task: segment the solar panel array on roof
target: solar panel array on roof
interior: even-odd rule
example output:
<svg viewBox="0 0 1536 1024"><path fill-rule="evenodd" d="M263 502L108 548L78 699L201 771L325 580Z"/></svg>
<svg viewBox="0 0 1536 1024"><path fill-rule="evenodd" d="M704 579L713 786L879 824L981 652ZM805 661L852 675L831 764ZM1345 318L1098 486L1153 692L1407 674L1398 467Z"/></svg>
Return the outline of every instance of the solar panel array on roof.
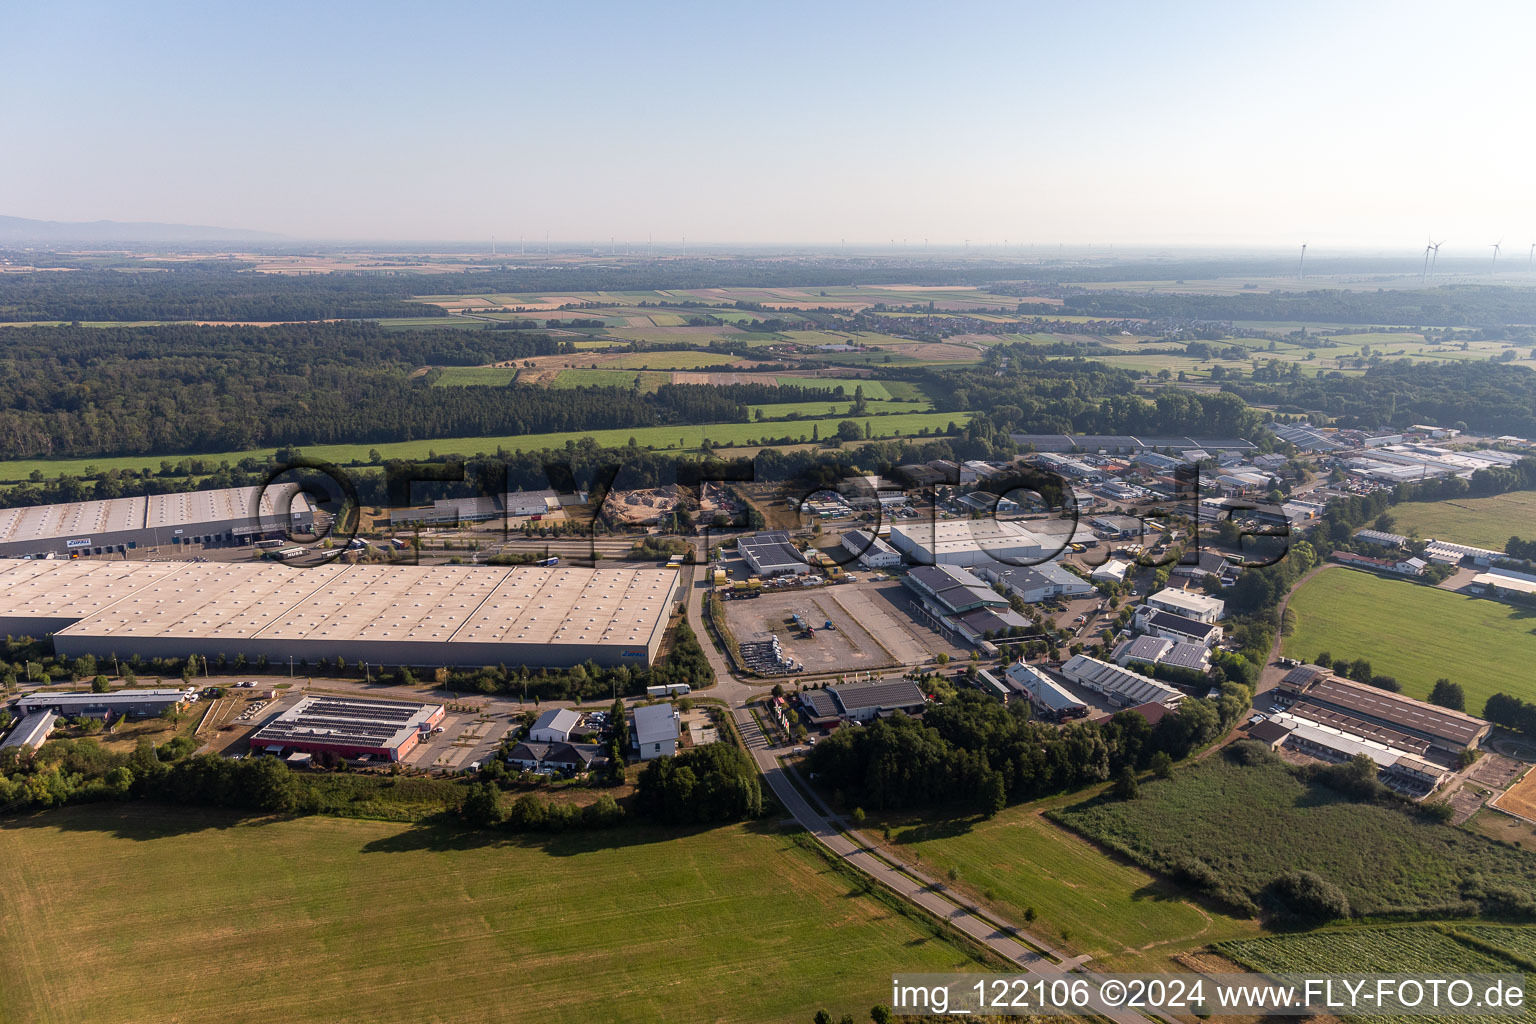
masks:
<svg viewBox="0 0 1536 1024"><path fill-rule="evenodd" d="M251 746L278 746L328 744L340 747L353 747L383 750L393 749L419 732L423 724L434 718L442 709L440 705L317 697L306 697L251 736Z"/></svg>
<svg viewBox="0 0 1536 1024"><path fill-rule="evenodd" d="M1490 727L1486 721L1418 701L1398 694L1350 681L1331 677L1318 680L1303 690L1303 696L1314 702L1328 705L1361 715L1380 719L1400 728L1448 741L1461 746L1470 746Z"/></svg>

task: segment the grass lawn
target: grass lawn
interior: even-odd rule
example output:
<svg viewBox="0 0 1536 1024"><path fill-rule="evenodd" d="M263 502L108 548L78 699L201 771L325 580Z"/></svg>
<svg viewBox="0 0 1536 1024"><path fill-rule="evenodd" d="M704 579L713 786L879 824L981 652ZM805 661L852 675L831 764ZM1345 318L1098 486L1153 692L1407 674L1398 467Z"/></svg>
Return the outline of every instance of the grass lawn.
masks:
<svg viewBox="0 0 1536 1024"><path fill-rule="evenodd" d="M1038 815L1039 805L1020 805L965 828L949 828L911 819L891 818L892 840L901 856L910 862L915 851L922 869L943 877L952 867L960 876L957 884L1023 927L1074 951L1089 953L1108 970L1171 970L1168 955L1214 941L1257 935L1260 931L1257 921L1237 918L1196 905L1171 886L1137 867L1115 860L1089 843ZM1026 924L1026 909L1034 909L1036 920Z"/></svg>
<svg viewBox="0 0 1536 1024"><path fill-rule="evenodd" d="M504 386L511 383L517 376L518 370L514 367L486 367L444 367L433 386L444 387L485 386Z"/></svg>
<svg viewBox="0 0 1536 1024"><path fill-rule="evenodd" d="M890 972L975 969L969 955L871 898L854 894L846 878L786 837L739 826L689 834L637 827L526 840L320 816L283 821L242 820L218 811L137 804L81 806L0 822L0 954L7 982L0 986L0 1019L10 1023L250 1020L386 1022L808 1020L818 1007L862 1017L888 990Z"/></svg>
<svg viewBox="0 0 1536 1024"><path fill-rule="evenodd" d="M833 437L839 424L848 416L774 423L735 423L663 426L523 435L433 439L379 444L302 446L303 455L340 465L367 460L370 450L377 450L384 459L419 459L435 453L472 455L507 450L535 450L558 447L590 437L603 446L624 447L632 437L641 446L661 450L696 449L706 437L713 445L759 447L764 438L790 437L809 442L814 426L823 440ZM233 464L245 458L266 459L274 449L267 448L234 452L89 458L62 460L17 460L0 463L0 483L25 481L34 469L48 478L114 469L158 469L162 462L175 463L183 458L199 458L215 465L224 460ZM973 414L966 412L937 412L854 418L861 428L868 421L872 438L918 437L921 430L941 435L951 422L962 428Z"/></svg>
<svg viewBox="0 0 1536 1024"><path fill-rule="evenodd" d="M1403 503L1393 507L1390 512L1395 521L1393 532L1404 533L1414 530L1419 538L1433 538L1502 551L1512 534L1527 537L1536 536L1536 490L1510 492L1490 497Z"/></svg>
<svg viewBox="0 0 1536 1024"><path fill-rule="evenodd" d="M1346 568L1330 568L1303 584L1288 603L1296 618L1296 631L1282 643L1284 654L1310 660L1323 650L1338 658L1370 660L1374 672L1397 677L1407 695L1425 699L1437 678L1446 677L1463 685L1468 712L1479 714L1487 697L1500 691L1531 700L1536 698L1536 610L1459 594L1401 580L1391 580Z"/></svg>
<svg viewBox="0 0 1536 1024"><path fill-rule="evenodd" d="M1144 866L1164 874L1205 874L1207 889L1235 902L1259 901L1261 891L1278 876L1289 870L1312 870L1343 890L1355 915L1419 912L1426 908L1459 907L1467 897L1463 887L1470 876L1479 875L1489 887L1528 892L1536 885L1536 855L1450 826L1430 823L1388 806L1356 802L1320 784L1304 784L1280 761L1238 766L1219 753L1196 764L1179 767L1170 779L1143 781L1139 799L1126 801L1100 797L1049 812L1053 819Z"/></svg>

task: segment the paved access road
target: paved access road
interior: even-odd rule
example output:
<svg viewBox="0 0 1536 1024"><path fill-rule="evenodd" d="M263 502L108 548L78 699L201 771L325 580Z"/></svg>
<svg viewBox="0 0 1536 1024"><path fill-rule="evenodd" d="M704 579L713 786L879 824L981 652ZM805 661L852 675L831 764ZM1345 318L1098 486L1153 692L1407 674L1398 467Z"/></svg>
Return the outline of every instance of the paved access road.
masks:
<svg viewBox="0 0 1536 1024"><path fill-rule="evenodd" d="M775 797L807 831L832 853L902 897L967 934L1028 973L1048 978L1072 976L1087 957L1067 958L1033 936L993 917L984 917L947 897L941 884L912 869L898 869L873 853L873 845L855 831L843 832L809 802L789 778L787 771L748 709L738 707L733 710L734 719L754 759ZM1130 1010L1109 1014L1109 1019L1125 1024L1149 1024L1148 1018ZM1013 935L1021 935L1038 949L1047 949L1060 963L1051 961Z"/></svg>

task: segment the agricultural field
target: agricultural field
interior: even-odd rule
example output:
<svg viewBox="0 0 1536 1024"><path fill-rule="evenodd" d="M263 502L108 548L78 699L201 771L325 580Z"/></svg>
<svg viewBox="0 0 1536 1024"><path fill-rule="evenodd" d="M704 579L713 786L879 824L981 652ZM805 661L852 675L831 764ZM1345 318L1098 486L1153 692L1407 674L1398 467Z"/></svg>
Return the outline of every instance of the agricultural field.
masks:
<svg viewBox="0 0 1536 1024"><path fill-rule="evenodd" d="M518 371L515 367L480 366L482 367L444 367L433 385L440 387L490 386L506 386L516 379Z"/></svg>
<svg viewBox="0 0 1536 1024"><path fill-rule="evenodd" d="M865 398L871 401L887 401L894 397L882 381L858 378L804 377L780 375L777 379L778 386L791 386L814 390L834 391L837 387L842 387L849 398L853 397L858 388L862 388Z"/></svg>
<svg viewBox="0 0 1536 1024"><path fill-rule="evenodd" d="M611 368L640 368L658 370L688 370L737 363L740 358L728 353L700 351L663 351L624 353L607 360L604 365Z"/></svg>
<svg viewBox="0 0 1536 1024"><path fill-rule="evenodd" d="M1343 973L1440 975L1466 973L1521 973L1525 969L1518 961L1458 940L1458 932L1476 933L1478 926L1452 925L1333 930L1222 943L1215 951L1253 971L1280 973ZM1458 1014L1453 1018L1460 1022L1536 1021L1536 1013L1528 1004L1518 1015ZM1424 1021L1422 1016L1375 1014L1354 1019L1388 1022ZM1497 929L1498 934L1518 932L1522 929ZM1530 942L1528 937L1514 941Z"/></svg>
<svg viewBox="0 0 1536 1024"><path fill-rule="evenodd" d="M848 416L854 403L848 400L771 403L749 406L749 415L757 421L760 412L763 420L777 420L792 417ZM932 410L932 403L925 401L868 401L866 410L872 415L924 412Z"/></svg>
<svg viewBox="0 0 1536 1024"><path fill-rule="evenodd" d="M1283 640L1283 654L1308 660L1325 650L1337 659L1368 659L1375 673L1396 676L1406 694L1423 700L1437 679L1446 676L1464 687L1468 712L1479 714L1487 698L1498 691L1536 700L1536 677L1528 668L1536 659L1536 610L1452 592L1402 580L1386 579L1364 572L1336 566L1319 573L1294 592L1287 607L1295 614L1295 632Z"/></svg>
<svg viewBox="0 0 1536 1024"><path fill-rule="evenodd" d="M1403 503L1392 507L1391 514L1395 521L1393 531L1422 539L1434 538L1502 551L1511 535L1536 536L1536 491L1511 491L1491 497Z"/></svg>
<svg viewBox="0 0 1536 1024"><path fill-rule="evenodd" d="M685 833L642 827L534 838L325 817L242 819L221 811L141 804L75 806L0 823L0 957L6 965L0 1019L18 1024L84 1021L156 1024L193 1020L375 1021L501 1021L808 1020L818 1007L864 1015L888 988L891 970L945 971L977 969L969 954L851 886L818 855L767 829L739 825Z"/></svg>
<svg viewBox="0 0 1536 1024"><path fill-rule="evenodd" d="M1465 882L1475 874L1486 884L1528 893L1536 883L1536 853L1515 849L1453 827L1429 823L1392 807L1356 802L1324 786L1304 784L1280 761L1241 766L1220 755L1177 769L1171 779L1144 782L1139 800L1097 798L1049 812L1056 821L1151 870L1170 875L1209 874L1208 890L1235 904L1245 900L1259 903L1261 891L1282 872L1307 869L1323 876L1344 892L1355 915L1406 913L1463 906Z"/></svg>
<svg viewBox="0 0 1536 1024"><path fill-rule="evenodd" d="M557 389L570 389L582 387L613 387L632 388L638 386L641 392L653 392L660 386L671 382L671 373L659 371L642 371L611 369L564 369L559 371L547 386Z"/></svg>
<svg viewBox="0 0 1536 1024"><path fill-rule="evenodd" d="M1260 934L1259 923L1204 907L1174 885L1105 854L1094 845L1040 817L1038 805L1019 805L1005 810L993 818L950 827L907 816L876 817L873 825L891 827L893 851L910 863L914 858L928 872L944 876L952 869L959 875L957 885L1017 923L1025 922L1027 910L1034 910L1035 920L1026 927L1075 953L1089 953L1104 970L1171 970L1170 955L1215 941Z"/></svg>
<svg viewBox="0 0 1536 1024"><path fill-rule="evenodd" d="M832 417L767 424L749 422L663 426L534 434L457 438L442 438L376 444L303 446L302 454L341 465L367 463L369 451L378 451L383 459L421 459L432 455L493 453L498 450L535 450L564 447L565 443L591 438L602 446L625 447L632 438L637 445L660 450L697 450L706 438L712 445L759 449L764 439L793 438L810 442L814 430L823 441L834 436L840 423L850 418L862 428L868 422L872 439L903 438L943 434L951 423L961 428L970 421L971 412L930 412L871 417ZM51 478L60 474L86 474L113 469L158 469L162 462L174 462L189 457L234 464L245 458L264 459L272 455L272 448L216 453L164 454L60 460L0 460L0 484L26 481L33 470Z"/></svg>

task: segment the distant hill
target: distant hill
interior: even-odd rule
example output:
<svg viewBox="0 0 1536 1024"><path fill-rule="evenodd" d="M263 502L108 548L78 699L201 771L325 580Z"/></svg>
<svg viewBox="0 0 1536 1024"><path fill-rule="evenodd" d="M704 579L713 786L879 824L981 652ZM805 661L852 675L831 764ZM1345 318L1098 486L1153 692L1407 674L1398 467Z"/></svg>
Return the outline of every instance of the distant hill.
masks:
<svg viewBox="0 0 1536 1024"><path fill-rule="evenodd" d="M268 241L280 239L280 235L264 232L218 227L147 222L119 222L107 220L88 222L66 222L37 220L0 215L0 243L119 242L202 242L225 241Z"/></svg>

